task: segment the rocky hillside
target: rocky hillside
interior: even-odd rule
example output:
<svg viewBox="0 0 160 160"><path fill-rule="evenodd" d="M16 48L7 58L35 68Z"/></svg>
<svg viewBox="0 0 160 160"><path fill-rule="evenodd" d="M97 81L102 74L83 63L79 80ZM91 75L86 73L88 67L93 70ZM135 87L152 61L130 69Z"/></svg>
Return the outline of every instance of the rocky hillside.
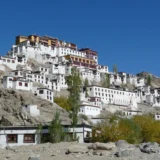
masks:
<svg viewBox="0 0 160 160"><path fill-rule="evenodd" d="M54 115L54 114L58 109L60 112L60 117L62 121L63 124L70 124L70 120L68 117L68 112L67 112L56 104L52 104L49 102L45 100L40 99L40 98L33 95L32 93L28 92L11 90L7 90L2 88L0 88L0 124L3 125L35 125L39 123L45 123L49 122L53 119ZM35 104L37 105L39 110L40 110L40 116L35 117L31 117L28 113L28 115L22 111L22 106L27 105L29 104Z"/></svg>
<svg viewBox="0 0 160 160"><path fill-rule="evenodd" d="M152 87L157 88L159 88L160 86L160 77L158 77L150 73L146 72L141 72L136 75L141 78L142 76L142 78L146 78L146 80L149 75L150 75L152 80L152 84L151 82L152 86Z"/></svg>

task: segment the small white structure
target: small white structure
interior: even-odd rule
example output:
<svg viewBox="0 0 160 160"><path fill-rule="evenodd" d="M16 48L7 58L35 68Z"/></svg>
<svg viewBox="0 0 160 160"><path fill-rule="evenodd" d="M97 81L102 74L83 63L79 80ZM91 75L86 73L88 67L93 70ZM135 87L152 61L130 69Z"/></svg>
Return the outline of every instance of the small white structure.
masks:
<svg viewBox="0 0 160 160"><path fill-rule="evenodd" d="M24 107L22 108L24 112L26 112L30 114L32 116L39 116L40 115L40 111L37 107L37 105L24 105L26 106L22 106Z"/></svg>
<svg viewBox="0 0 160 160"><path fill-rule="evenodd" d="M101 108L101 107L88 104L81 104L80 107L79 114L83 114L87 116L96 116L100 114Z"/></svg>
<svg viewBox="0 0 160 160"><path fill-rule="evenodd" d="M137 76L131 74L127 74L127 83L131 84L132 85L136 85L137 81Z"/></svg>
<svg viewBox="0 0 160 160"><path fill-rule="evenodd" d="M142 115L142 112L137 110L123 110L122 112L122 116L128 118L130 118L136 115Z"/></svg>
<svg viewBox="0 0 160 160"><path fill-rule="evenodd" d="M50 101L52 104L54 100L53 99L53 91L47 88L41 88L33 87L33 93L37 96L41 97L43 99Z"/></svg>
<svg viewBox="0 0 160 160"><path fill-rule="evenodd" d="M101 80L100 73L99 71L95 71L91 69L83 67L78 67L78 69L80 73L81 79L83 80L88 79L89 82L93 81L98 82L102 81Z"/></svg>
<svg viewBox="0 0 160 160"><path fill-rule="evenodd" d="M109 73L108 68L108 66L97 65L97 71L101 73Z"/></svg>
<svg viewBox="0 0 160 160"><path fill-rule="evenodd" d="M10 147L14 146L27 145L35 145L40 143L40 136L35 132L37 132L37 128L35 127L23 126L25 127L17 126L13 126L11 127L0 127L0 147L4 148L5 147L10 146Z"/></svg>
<svg viewBox="0 0 160 160"><path fill-rule="evenodd" d="M78 136L78 142L81 143L88 142L88 140L91 140L92 134L92 128L91 126L84 123L85 124L80 124L76 125L75 129L74 127L74 132L76 135L77 138ZM73 128L70 126L65 125L64 127L66 132L73 137Z"/></svg>
<svg viewBox="0 0 160 160"><path fill-rule="evenodd" d="M82 57L86 57L86 53L82 51L77 50L69 48L70 47L57 47L57 56L61 57L62 56L69 55L73 55Z"/></svg>
<svg viewBox="0 0 160 160"><path fill-rule="evenodd" d="M32 42L28 40L27 40L23 42L22 42L18 45L14 45L12 46L12 50L10 54L11 56L22 55L20 56L25 56L27 60L30 58L32 58L39 62L43 63L44 61L44 57L42 56L47 54L51 56L56 56L56 49L52 48L51 46L47 46L43 44L36 42Z"/></svg>
<svg viewBox="0 0 160 160"><path fill-rule="evenodd" d="M3 78L3 87L9 89L9 88L11 89L22 90L27 91L31 91L32 89L33 82L31 81L27 81L26 79L19 77L5 76Z"/></svg>
<svg viewBox="0 0 160 160"><path fill-rule="evenodd" d="M16 59L17 58L6 57L0 56L0 64L1 64L5 65L11 69L16 69L16 67L18 63Z"/></svg>
<svg viewBox="0 0 160 160"><path fill-rule="evenodd" d="M138 87L145 86L145 79L143 78L138 78L136 83L135 86Z"/></svg>

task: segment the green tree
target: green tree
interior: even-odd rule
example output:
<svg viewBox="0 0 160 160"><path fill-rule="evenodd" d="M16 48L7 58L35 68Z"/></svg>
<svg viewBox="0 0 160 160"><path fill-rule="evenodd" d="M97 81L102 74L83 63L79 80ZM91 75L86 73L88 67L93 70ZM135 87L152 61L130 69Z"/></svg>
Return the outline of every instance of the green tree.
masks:
<svg viewBox="0 0 160 160"><path fill-rule="evenodd" d="M118 73L117 65L115 63L113 66L113 71L114 73Z"/></svg>
<svg viewBox="0 0 160 160"><path fill-rule="evenodd" d="M148 75L147 80L147 85L150 86L151 86L151 82L152 80L151 75Z"/></svg>
<svg viewBox="0 0 160 160"><path fill-rule="evenodd" d="M60 115L59 111L55 111L57 112L55 113L53 121L50 123L49 130L49 141L52 143L57 143L64 140L65 136L65 134L63 126L61 124Z"/></svg>
<svg viewBox="0 0 160 160"><path fill-rule="evenodd" d="M88 88L87 87L89 86L89 82L87 78L86 78L84 82L85 90L85 97L88 97Z"/></svg>
<svg viewBox="0 0 160 160"><path fill-rule="evenodd" d="M70 111L71 110L68 98L62 96L60 97L56 97L54 98L54 102L61 107L67 110L68 111Z"/></svg>
<svg viewBox="0 0 160 160"><path fill-rule="evenodd" d="M80 101L80 94L81 82L82 84L81 79L79 73L76 67L73 67L71 71L71 75L67 76L66 78L66 82L68 86L68 90L70 94L69 95L69 99L68 97L69 103L71 108L70 117L72 119L73 135L75 139L74 129L77 124L78 120L79 105Z"/></svg>
<svg viewBox="0 0 160 160"><path fill-rule="evenodd" d="M110 81L109 74L106 74L106 84L107 86L105 87L110 87Z"/></svg>
<svg viewBox="0 0 160 160"><path fill-rule="evenodd" d="M110 81L109 74L106 73L106 74L102 76L102 82L101 83L103 87L108 87L106 88L110 87Z"/></svg>

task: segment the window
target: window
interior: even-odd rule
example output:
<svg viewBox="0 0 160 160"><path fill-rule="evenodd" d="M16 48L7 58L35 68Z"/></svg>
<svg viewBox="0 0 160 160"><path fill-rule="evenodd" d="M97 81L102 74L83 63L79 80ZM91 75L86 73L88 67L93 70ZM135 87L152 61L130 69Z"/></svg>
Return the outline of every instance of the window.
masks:
<svg viewBox="0 0 160 160"><path fill-rule="evenodd" d="M19 82L19 86L22 86L22 82Z"/></svg>
<svg viewBox="0 0 160 160"><path fill-rule="evenodd" d="M7 62L10 62L10 60L7 60Z"/></svg>
<svg viewBox="0 0 160 160"><path fill-rule="evenodd" d="M6 62L6 59L3 59L3 62Z"/></svg>
<svg viewBox="0 0 160 160"><path fill-rule="evenodd" d="M24 143L35 143L35 135L33 134L25 134L24 137Z"/></svg>
<svg viewBox="0 0 160 160"><path fill-rule="evenodd" d="M8 134L7 137L7 143L17 143L17 134Z"/></svg>
<svg viewBox="0 0 160 160"><path fill-rule="evenodd" d="M28 87L28 83L25 83L25 87Z"/></svg>
<svg viewBox="0 0 160 160"><path fill-rule="evenodd" d="M14 59L13 61L12 59L12 63L15 63Z"/></svg>
<svg viewBox="0 0 160 160"><path fill-rule="evenodd" d="M12 78L9 78L9 81L12 81Z"/></svg>
<svg viewBox="0 0 160 160"><path fill-rule="evenodd" d="M43 94L44 93L43 90L39 90L39 94Z"/></svg>
<svg viewBox="0 0 160 160"><path fill-rule="evenodd" d="M15 72L15 75L18 75L18 72Z"/></svg>

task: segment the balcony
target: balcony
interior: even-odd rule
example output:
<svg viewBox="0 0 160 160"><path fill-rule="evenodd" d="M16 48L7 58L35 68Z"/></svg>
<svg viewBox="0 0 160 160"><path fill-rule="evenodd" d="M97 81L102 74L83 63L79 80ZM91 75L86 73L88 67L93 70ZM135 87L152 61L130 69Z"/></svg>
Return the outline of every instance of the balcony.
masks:
<svg viewBox="0 0 160 160"><path fill-rule="evenodd" d="M86 67L87 68L96 69L96 65L89 64L77 61L72 61L70 62L74 64L74 65Z"/></svg>

